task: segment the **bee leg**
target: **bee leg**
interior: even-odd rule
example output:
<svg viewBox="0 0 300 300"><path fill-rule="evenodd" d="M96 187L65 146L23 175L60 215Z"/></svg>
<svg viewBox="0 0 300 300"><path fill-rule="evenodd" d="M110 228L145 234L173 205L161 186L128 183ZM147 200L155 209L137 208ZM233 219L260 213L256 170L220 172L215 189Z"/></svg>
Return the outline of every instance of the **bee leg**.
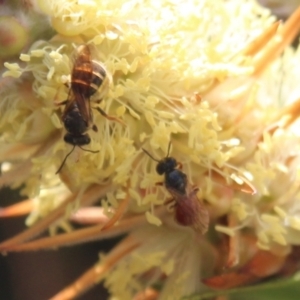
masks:
<svg viewBox="0 0 300 300"><path fill-rule="evenodd" d="M172 198L167 198L169 199L165 200L163 204L166 205L167 205L167 210L172 211L173 207L174 208L176 204L176 202L175 202L173 197L170 197ZM162 182L156 182L155 185L158 186L164 186L164 183Z"/></svg>
<svg viewBox="0 0 300 300"><path fill-rule="evenodd" d="M109 120L117 122L124 126L126 126L126 124L121 120L116 117L112 116L109 115L104 112L101 108L97 107L92 107L95 109L103 116Z"/></svg>
<svg viewBox="0 0 300 300"><path fill-rule="evenodd" d="M197 193L199 191L199 187L195 186L192 187L192 192L195 193Z"/></svg>
<svg viewBox="0 0 300 300"><path fill-rule="evenodd" d="M69 101L70 100L65 100L61 102L54 102L56 106L66 105Z"/></svg>
<svg viewBox="0 0 300 300"><path fill-rule="evenodd" d="M98 129L96 125L94 124L93 123L92 129L94 132L98 132Z"/></svg>
<svg viewBox="0 0 300 300"><path fill-rule="evenodd" d="M164 205L166 205L168 211L173 211L174 207L176 206L176 202L175 202L173 197L169 198L164 201Z"/></svg>
<svg viewBox="0 0 300 300"><path fill-rule="evenodd" d="M178 162L177 163L178 170L179 168L181 171L182 167L182 163Z"/></svg>
<svg viewBox="0 0 300 300"><path fill-rule="evenodd" d="M193 186L190 193L191 196L196 196L198 198L197 196L199 189L200 191L199 187L195 186Z"/></svg>
<svg viewBox="0 0 300 300"><path fill-rule="evenodd" d="M172 197L169 198L164 201L164 205L171 204L169 203L174 202L174 198Z"/></svg>

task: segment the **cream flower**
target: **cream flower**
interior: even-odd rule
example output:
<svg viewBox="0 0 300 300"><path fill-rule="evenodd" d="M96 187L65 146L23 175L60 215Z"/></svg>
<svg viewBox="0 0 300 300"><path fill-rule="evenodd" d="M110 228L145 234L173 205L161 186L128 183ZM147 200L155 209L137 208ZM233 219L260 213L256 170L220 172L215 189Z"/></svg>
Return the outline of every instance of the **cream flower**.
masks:
<svg viewBox="0 0 300 300"><path fill-rule="evenodd" d="M229 236L230 250L226 265L231 266L244 261L237 245L246 232L251 236L256 252L268 250L269 256L287 257L292 246L299 244L299 146L299 135L296 118L299 110L298 68L299 52L288 47L299 30L299 10L284 24L279 24L269 12L254 1L199 1L131 1L121 4L117 1L36 1L32 5L48 16L57 33L50 41L35 41L26 53L21 54L19 63L6 63L5 78L17 78L1 92L1 119L0 124L2 161L11 163L0 179L0 184L18 186L25 181L24 194L34 199L35 205L28 219L28 225L36 222L29 230L0 244L1 251L24 251L110 237L127 231L130 235L74 284L52 299L71 299L103 277L112 295L121 299L131 299L149 287L159 287L159 299L177 299L207 289L200 280L214 274L224 261L218 242ZM93 123L99 131L88 130L91 142L83 148L70 146L62 140L66 132L63 121L66 105L58 104L72 97L72 71L80 45L88 45L93 59L102 63L111 81L107 91L101 89L89 99L92 110L99 108L120 122L114 122L104 117L95 110ZM81 207L96 203L101 198L101 224L72 232L29 242L35 235L51 226L53 234L59 225L69 231L68 220ZM177 166L187 177L183 197L167 185L160 187L155 183L167 180L156 173L158 161L168 156L177 160ZM194 217L203 221L207 209L210 220L210 231L205 236L194 230L195 225L183 226L174 216L183 205L190 207L200 207L200 210L187 210L186 219ZM175 206L169 211L166 204L171 193L175 198ZM67 156L59 175L54 174ZM244 260L249 260L254 254L249 252Z"/></svg>

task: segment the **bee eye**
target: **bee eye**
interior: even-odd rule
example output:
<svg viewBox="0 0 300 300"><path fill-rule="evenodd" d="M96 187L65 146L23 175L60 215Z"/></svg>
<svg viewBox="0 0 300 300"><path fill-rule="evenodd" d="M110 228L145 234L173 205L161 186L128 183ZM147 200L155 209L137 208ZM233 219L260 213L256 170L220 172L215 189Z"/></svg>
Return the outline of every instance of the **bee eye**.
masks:
<svg viewBox="0 0 300 300"><path fill-rule="evenodd" d="M163 161L162 163L158 163L156 167L156 172L160 175L164 174L166 170L165 169L165 164Z"/></svg>

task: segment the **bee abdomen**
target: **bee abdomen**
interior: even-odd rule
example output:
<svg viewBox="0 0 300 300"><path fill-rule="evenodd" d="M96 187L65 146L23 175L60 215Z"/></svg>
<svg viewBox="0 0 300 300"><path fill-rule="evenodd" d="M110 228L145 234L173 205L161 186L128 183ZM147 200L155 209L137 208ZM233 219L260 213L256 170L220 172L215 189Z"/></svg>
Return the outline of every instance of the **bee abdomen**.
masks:
<svg viewBox="0 0 300 300"><path fill-rule="evenodd" d="M108 84L107 83L108 80L106 71L102 65L98 62L93 60L88 64L83 63L80 67L77 66L75 70L75 77L73 74L71 84L72 88L75 93L79 93L88 98L95 94L100 88L106 90ZM92 65L92 70L90 69Z"/></svg>
<svg viewBox="0 0 300 300"><path fill-rule="evenodd" d="M96 91L100 89L101 86L101 88L105 88L105 87L107 79L107 75L106 71L102 65L96 61L93 60L92 63L93 67L93 71L92 75L91 82L89 89L89 96L91 96L96 93Z"/></svg>

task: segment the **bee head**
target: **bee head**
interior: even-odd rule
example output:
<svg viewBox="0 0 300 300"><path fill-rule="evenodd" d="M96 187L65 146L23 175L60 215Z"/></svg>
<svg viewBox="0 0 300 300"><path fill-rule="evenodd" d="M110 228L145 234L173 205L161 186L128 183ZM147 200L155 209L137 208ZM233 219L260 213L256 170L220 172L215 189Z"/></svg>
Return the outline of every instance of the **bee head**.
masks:
<svg viewBox="0 0 300 300"><path fill-rule="evenodd" d="M91 140L88 134L80 135L73 135L69 133L66 133L64 137L64 141L69 144L76 146L80 146L90 144Z"/></svg>
<svg viewBox="0 0 300 300"><path fill-rule="evenodd" d="M165 173L168 173L172 171L176 168L177 164L177 162L174 158L170 157L167 157L158 162L157 167L156 165L156 170L159 175L161 175Z"/></svg>

